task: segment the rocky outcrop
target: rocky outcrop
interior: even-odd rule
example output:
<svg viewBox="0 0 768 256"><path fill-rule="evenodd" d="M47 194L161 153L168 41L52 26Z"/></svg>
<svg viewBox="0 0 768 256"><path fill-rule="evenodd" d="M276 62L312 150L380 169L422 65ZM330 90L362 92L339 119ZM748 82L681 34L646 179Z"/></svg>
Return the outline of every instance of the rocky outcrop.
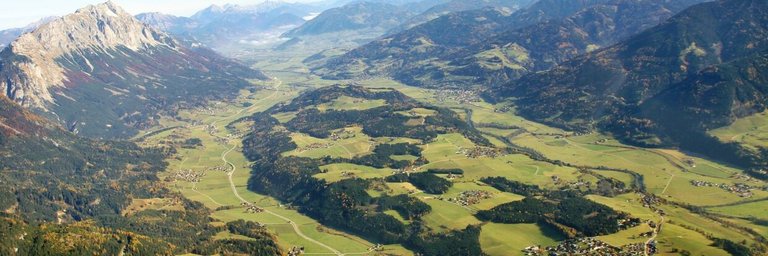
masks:
<svg viewBox="0 0 768 256"><path fill-rule="evenodd" d="M46 109L47 104L54 103L50 88L63 86L68 79L65 74L65 69L56 62L58 58L72 58L87 50L107 50L125 47L135 51L161 45L171 48L176 48L174 41L168 36L141 23L110 1L103 4L93 5L80 9L74 13L54 20L39 27L34 31L22 35L0 54L3 60L0 76L0 85L3 94L26 107Z"/></svg>
<svg viewBox="0 0 768 256"><path fill-rule="evenodd" d="M24 27L7 29L0 31L0 50L20 36L20 35L34 30L40 26L58 18L58 17L54 16L50 16L41 19L35 22L31 23Z"/></svg>
<svg viewBox="0 0 768 256"><path fill-rule="evenodd" d="M89 6L43 25L31 32L22 35L0 53L0 93L28 108L66 125L69 129L90 137L109 138L124 138L132 136L137 130L153 125L159 113L174 111L181 107L191 107L203 104L210 100L224 100L236 97L240 90L251 84L246 79L267 79L264 75L238 63L220 56L208 49L200 47L186 47L170 36L141 22L110 1L102 4Z"/></svg>

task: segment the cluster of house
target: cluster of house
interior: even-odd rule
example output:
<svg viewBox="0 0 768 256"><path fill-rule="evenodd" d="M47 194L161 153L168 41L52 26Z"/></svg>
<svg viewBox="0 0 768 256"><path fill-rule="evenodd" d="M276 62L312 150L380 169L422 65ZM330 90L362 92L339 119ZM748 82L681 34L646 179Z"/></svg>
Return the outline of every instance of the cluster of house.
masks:
<svg viewBox="0 0 768 256"><path fill-rule="evenodd" d="M478 92L473 90L439 90L435 92L435 97L437 101L442 102L449 100L457 101L462 104L467 103L478 102L482 101L480 96Z"/></svg>
<svg viewBox="0 0 768 256"><path fill-rule="evenodd" d="M344 130L340 130L342 131L335 131L332 133L331 134L329 138L333 141L343 140L352 138L356 137L356 136L355 132Z"/></svg>
<svg viewBox="0 0 768 256"><path fill-rule="evenodd" d="M551 175L551 180L555 183L553 184L559 185L561 183L561 179L558 177L560 176L554 175L552 177Z"/></svg>
<svg viewBox="0 0 768 256"><path fill-rule="evenodd" d="M369 251L383 251L384 249L383 244L377 244L373 245L370 249L369 247Z"/></svg>
<svg viewBox="0 0 768 256"><path fill-rule="evenodd" d="M305 250L303 246L293 246L289 252L288 251L288 256L298 256L304 254L304 250Z"/></svg>
<svg viewBox="0 0 768 256"><path fill-rule="evenodd" d="M459 179L464 177L464 175L462 174L456 174L451 173L447 174L446 178L450 180L455 179Z"/></svg>
<svg viewBox="0 0 768 256"><path fill-rule="evenodd" d="M199 110L200 113L207 115L215 115L217 110L215 108L208 106L204 108Z"/></svg>
<svg viewBox="0 0 768 256"><path fill-rule="evenodd" d="M658 250L656 240L650 240L646 245L644 249L647 254L650 255L654 255L658 253Z"/></svg>
<svg viewBox="0 0 768 256"><path fill-rule="evenodd" d="M578 179L580 180L570 182L566 185L569 187L575 189L583 187L589 188L592 184L593 183L589 181L585 181L581 179Z"/></svg>
<svg viewBox="0 0 768 256"><path fill-rule="evenodd" d="M526 255L533 256L546 255L550 256L569 255L595 255L626 256L635 256L644 255L645 251L645 246L642 244L633 244L622 247L621 248L610 245L594 238L586 237L583 238L569 239L555 246L544 247L537 245L527 247L521 251Z"/></svg>
<svg viewBox="0 0 768 256"><path fill-rule="evenodd" d="M641 224L642 223L641 219L637 218L622 218L624 219L620 219L617 221L619 226L622 228L628 228L637 226Z"/></svg>
<svg viewBox="0 0 768 256"><path fill-rule="evenodd" d="M644 207L647 208L655 209L655 205L661 203L661 199L655 196L656 195L647 194L643 194L641 199L641 203L642 201Z"/></svg>
<svg viewBox="0 0 768 256"><path fill-rule="evenodd" d="M332 147L334 145L331 143L313 143L299 149L298 150L299 152L303 152L312 150L317 149L324 149Z"/></svg>
<svg viewBox="0 0 768 256"><path fill-rule="evenodd" d="M252 203L243 202L242 201L241 206L245 207L245 212L248 213L260 213L264 211L264 209L259 207Z"/></svg>
<svg viewBox="0 0 768 256"><path fill-rule="evenodd" d="M461 192L458 196L453 198L449 198L448 201L458 204L462 206L467 206L477 204L483 200L492 198L494 196L492 192L481 190L470 190Z"/></svg>
<svg viewBox="0 0 768 256"><path fill-rule="evenodd" d="M210 167L205 170L208 171L217 171L226 172L230 171L230 169L228 165L220 165L218 166Z"/></svg>
<svg viewBox="0 0 768 256"><path fill-rule="evenodd" d="M218 130L218 128L214 125L210 125L210 124L205 127L205 131L210 135L214 136Z"/></svg>
<svg viewBox="0 0 768 256"><path fill-rule="evenodd" d="M205 176L205 172L197 172L191 169L183 169L185 170L180 170L175 172L173 176L172 175L173 179L178 180L194 183L200 182L203 176Z"/></svg>
<svg viewBox="0 0 768 256"><path fill-rule="evenodd" d="M240 139L244 137L245 137L245 133L238 131L233 131L225 136L226 139Z"/></svg>
<svg viewBox="0 0 768 256"><path fill-rule="evenodd" d="M724 183L720 184L706 181L695 180L691 180L691 185L698 187L717 187L729 192L737 195L743 198L749 198L753 196L752 187L746 184L742 183L737 183L730 185Z"/></svg>
<svg viewBox="0 0 768 256"><path fill-rule="evenodd" d="M502 106L504 107L496 108L495 107L494 112L497 113L506 113L512 110L513 109L509 106Z"/></svg>
<svg viewBox="0 0 768 256"><path fill-rule="evenodd" d="M498 157L502 155L501 151L495 148L487 147L476 147L472 148L463 148L456 152L458 154L462 154L469 158L482 158L487 157L494 158Z"/></svg>
<svg viewBox="0 0 768 256"><path fill-rule="evenodd" d="M597 144L599 144L597 145L606 143L610 140L603 138L598 140L594 143Z"/></svg>
<svg viewBox="0 0 768 256"><path fill-rule="evenodd" d="M692 168L695 168L696 166L695 160L691 158L687 158L682 161L687 165Z"/></svg>

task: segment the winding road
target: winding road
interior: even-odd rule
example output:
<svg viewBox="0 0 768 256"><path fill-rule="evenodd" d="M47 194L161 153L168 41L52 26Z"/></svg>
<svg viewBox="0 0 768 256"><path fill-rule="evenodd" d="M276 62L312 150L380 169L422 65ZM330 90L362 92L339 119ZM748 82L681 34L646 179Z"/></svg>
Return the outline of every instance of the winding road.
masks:
<svg viewBox="0 0 768 256"><path fill-rule="evenodd" d="M336 249L314 239L305 235L294 221L289 218L276 213L267 209L262 208L264 212L286 221L287 223L291 225L295 233L300 237L308 241L318 245L332 252L327 254L331 255L346 255ZM232 145L232 147L221 153L221 160L227 164L231 169L227 174L229 183L233 193L242 203L250 203L240 195L233 180L233 176L238 168L235 165L227 159L227 155L236 149L238 145ZM255 107L255 105L249 108L245 108L230 116L212 122L211 125L216 129L215 124L220 121L224 121L235 117L244 113L245 112L250 110ZM229 139L221 136L214 133L213 136L221 139L226 142ZM263 99L265 100L273 97L278 93L277 89L274 93ZM278 83L275 88L282 86L282 80L277 79Z"/></svg>
<svg viewBox="0 0 768 256"><path fill-rule="evenodd" d="M276 213L264 208L262 208L264 212L284 220L288 222L292 227L297 235L304 239L327 249L332 252L336 255L345 255L337 250L329 246L307 236L301 231L296 223L290 219L286 217ZM231 167L231 171L228 174L228 179L233 193L241 202L246 203L250 203L240 195L236 188L235 184L232 177L237 169L234 164L230 162L226 159L226 155L233 151L237 146L236 145L231 148L222 154L222 160Z"/></svg>

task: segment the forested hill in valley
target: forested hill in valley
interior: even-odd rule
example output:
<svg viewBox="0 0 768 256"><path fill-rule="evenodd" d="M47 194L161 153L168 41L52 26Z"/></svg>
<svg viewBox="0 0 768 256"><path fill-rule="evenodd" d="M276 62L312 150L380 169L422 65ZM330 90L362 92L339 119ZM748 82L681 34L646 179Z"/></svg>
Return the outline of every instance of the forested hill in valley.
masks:
<svg viewBox="0 0 768 256"><path fill-rule="evenodd" d="M316 72L330 78L348 78L352 76L390 76L406 84L428 86L460 85L467 86L474 83L489 84L515 79L527 73L549 69L556 64L579 55L611 45L622 39L658 24L687 7L704 0L667 1L663 0L610 0L566 1L542 0L512 14L504 13L504 9L489 9L448 15L425 24L373 42L329 61L325 66L317 68ZM454 33L442 33L447 28Z"/></svg>
<svg viewBox="0 0 768 256"><path fill-rule="evenodd" d="M419 200L394 190L398 183L409 183L425 193L438 196L449 192L454 185L452 173L474 176L477 170L470 169L466 172L460 169L431 169L426 172L418 172L422 167L431 166L431 159L449 155L436 155L430 148L437 148L449 138L460 140L459 151L470 157L504 157L514 149L496 147L476 129L459 119L457 114L448 109L426 105L393 90L334 85L300 95L289 103L279 105L241 121L250 123L249 133L243 141L245 155L253 162L249 189L276 197L297 207L299 211L319 220L323 224L384 244L399 243L416 252L428 255L483 255L479 241L480 227L472 225L442 232L436 231L435 223L428 223L427 216L440 213L433 206L441 204L426 198ZM527 212L507 211L502 205L478 214L478 218L501 223L538 223L554 227L568 235L605 235L636 226L639 222L626 213L616 211L582 198L583 194L576 190L569 192L553 192L538 190L550 203L529 210L559 215L553 218L542 216L530 217ZM296 139L307 135L318 140L369 139L369 152L339 156L329 155L321 156L303 155L302 152L322 150L322 146L314 144L298 146L304 141ZM338 178L338 168L367 168L369 173L349 173L344 170ZM522 220L503 220L488 216L490 212ZM351 100L358 103L350 108L330 108ZM481 189L472 193L492 193ZM457 182L455 186L474 186ZM580 219L572 216L591 215ZM291 118L278 120L288 114ZM379 101L379 106L368 104Z"/></svg>
<svg viewBox="0 0 768 256"><path fill-rule="evenodd" d="M735 118L762 111L764 102L760 87L755 88L737 81L751 81L759 84L760 55L766 48L766 37L768 22L768 3L763 1L741 0L730 0L705 3L690 8L661 25L646 31L609 48L571 60L547 72L529 75L499 88L500 95L516 97L520 112L531 118L566 127L579 127L602 126L622 137L640 143L655 145L666 143L680 143L690 150L701 151L708 147L694 146L686 140L704 140L705 135L685 138L732 122ZM763 164L759 161L747 161L747 156L733 156L729 159L755 168ZM722 84L712 80L716 75L713 71L729 77L728 82ZM704 87L710 81L719 88ZM686 113L684 120L677 114ZM698 86L695 92L690 86ZM707 152L715 157L715 152Z"/></svg>
<svg viewBox="0 0 768 256"><path fill-rule="evenodd" d="M0 53L0 86L2 94L37 112L60 122L71 130L90 137L127 138L136 134L137 130L149 127L159 112L172 111L180 107L199 105L210 99L227 99L238 95L240 90L249 86L247 79L266 79L265 75L203 48L186 48L178 44L173 38L138 21L112 2L86 7L74 13L54 20L20 37ZM121 103L104 102L105 97Z"/></svg>
<svg viewBox="0 0 768 256"><path fill-rule="evenodd" d="M57 125L24 109L4 96L0 96L0 207L0 237L0 255L169 255L191 252L207 254L217 251L235 253L261 253L267 255L280 252L270 235L257 227L252 234L252 241L214 240L212 236L225 229L211 225L208 210L159 185L158 173L164 170L166 153L159 149L144 149L130 142L97 141L78 137L62 129ZM166 209L140 209L136 206L150 201L166 201L173 206ZM260 248L249 252L249 248Z"/></svg>

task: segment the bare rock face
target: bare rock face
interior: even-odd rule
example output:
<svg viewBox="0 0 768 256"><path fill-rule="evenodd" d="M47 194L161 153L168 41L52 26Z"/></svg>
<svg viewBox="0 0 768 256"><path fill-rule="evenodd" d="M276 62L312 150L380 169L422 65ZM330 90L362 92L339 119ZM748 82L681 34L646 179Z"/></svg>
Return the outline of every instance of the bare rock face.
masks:
<svg viewBox="0 0 768 256"><path fill-rule="evenodd" d="M154 125L160 113L174 111L179 108L199 106L211 100L224 100L237 97L241 89L252 85L246 79L267 79L264 75L241 64L223 57L208 49L201 47L187 48L168 35L144 24L111 2L101 4L85 7L72 14L56 19L28 33L22 35L0 53L0 93L41 115L51 118L72 131L88 137L105 138L129 138L140 130Z"/></svg>
<svg viewBox="0 0 768 256"><path fill-rule="evenodd" d="M22 35L0 54L2 61L0 73L0 86L3 94L27 107L46 109L48 104L54 103L50 88L61 87L68 80L65 69L55 61L60 58L77 58L84 50L95 51L104 51L124 47L134 51L162 45L171 48L177 48L173 39L164 33L155 30L137 20L122 9L110 1L102 4L88 6L79 10L74 13L54 20L39 27L34 31Z"/></svg>

